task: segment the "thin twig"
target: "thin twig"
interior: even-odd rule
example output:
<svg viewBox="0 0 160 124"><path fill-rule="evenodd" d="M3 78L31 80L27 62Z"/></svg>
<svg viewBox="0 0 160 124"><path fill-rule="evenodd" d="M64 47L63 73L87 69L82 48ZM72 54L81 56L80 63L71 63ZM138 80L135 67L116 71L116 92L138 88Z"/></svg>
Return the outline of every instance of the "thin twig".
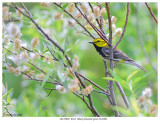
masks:
<svg viewBox="0 0 160 124"><path fill-rule="evenodd" d="M32 18L32 16L30 12L28 10L23 3L20 3L21 5L31 18Z"/></svg>
<svg viewBox="0 0 160 124"><path fill-rule="evenodd" d="M21 11L15 3L11 3L15 6L16 9L20 11L23 15L29 18L36 26L43 35L57 47L64 55L66 59L72 68L72 64L68 56L64 54L64 50L55 42L46 34L43 30L35 21L32 17L29 16L31 15L26 7L25 8L28 14L29 15L27 15ZM91 106L91 110L92 112L95 116L99 116L99 114L96 110L94 106ZM79 76L75 71L75 75L79 80L81 84L84 88L86 87L84 83L79 77ZM87 97L88 97L90 104L91 105L93 105L93 102L91 98L91 97L90 93ZM37 67L31 63L29 63L37 68L37 69L46 74L45 72ZM25 6L22 2L21 5ZM49 77L53 79L51 76Z"/></svg>
<svg viewBox="0 0 160 124"><path fill-rule="evenodd" d="M71 14L65 10L62 10L66 13L78 23L90 36L94 39L96 38L82 25L74 16L71 15L73 14ZM54 2L55 5L62 9L62 7L58 4Z"/></svg>
<svg viewBox="0 0 160 124"><path fill-rule="evenodd" d="M109 3L106 3L106 7L108 16L109 24L109 42L110 46L109 47L110 56L109 60L110 58L110 63L109 63L111 71L113 71L113 56L112 41L112 30L111 21L111 17L110 12ZM115 110L114 110L116 118L117 117L119 116L119 113L116 107L117 107L117 105L114 92L113 87L113 81L110 80L110 93L112 100L112 105L115 106Z"/></svg>
<svg viewBox="0 0 160 124"><path fill-rule="evenodd" d="M16 55L18 54L11 51L4 47L3 46L4 49L11 53L15 55Z"/></svg>
<svg viewBox="0 0 160 124"><path fill-rule="evenodd" d="M128 109L129 107L129 102L126 96L124 91L119 82L116 81L116 84L119 90L124 101L127 107Z"/></svg>
<svg viewBox="0 0 160 124"><path fill-rule="evenodd" d="M100 27L101 31L105 34L103 27L103 16L101 14L100 19ZM99 5L100 10L101 9L101 5Z"/></svg>
<svg viewBox="0 0 160 124"><path fill-rule="evenodd" d="M104 59L105 72L105 76L108 77L109 75L109 74L106 61ZM110 83L108 79L107 81L107 88L106 92L110 95ZM107 96L111 105L114 104L112 102L112 98L109 96Z"/></svg>
<svg viewBox="0 0 160 124"><path fill-rule="evenodd" d="M81 74L77 72L79 76L86 80L98 88L104 92L106 92L104 89L97 84L92 81Z"/></svg>
<svg viewBox="0 0 160 124"><path fill-rule="evenodd" d="M93 105L93 103L92 99L91 94L88 94L88 97L91 109L92 109L92 113L97 117L100 117L101 116L97 111Z"/></svg>
<svg viewBox="0 0 160 124"><path fill-rule="evenodd" d="M101 93L105 95L109 95L108 96L110 95L106 92L98 91L93 89L93 91L98 92L96 93Z"/></svg>
<svg viewBox="0 0 160 124"><path fill-rule="evenodd" d="M124 35L126 28L128 20L129 12L129 3L127 3L127 8L126 19L123 31L118 41L113 48L113 50L117 47L121 40Z"/></svg>
<svg viewBox="0 0 160 124"><path fill-rule="evenodd" d="M60 82L56 83L58 82L46 81L46 83L49 83L57 85L63 85L59 83ZM41 82L44 80L34 79L27 79L29 80L33 80Z"/></svg>
<svg viewBox="0 0 160 124"><path fill-rule="evenodd" d="M12 8L16 8L14 6L7 4L3 4L3 6L7 6Z"/></svg>
<svg viewBox="0 0 160 124"><path fill-rule="evenodd" d="M95 107L93 106L93 102L91 96L91 94L90 94L87 96L89 101L92 112L95 116L99 117L100 115L97 111ZM75 72L75 75L78 79L83 87L84 88L86 88L86 86L84 82L80 79L78 72Z"/></svg>
<svg viewBox="0 0 160 124"><path fill-rule="evenodd" d="M18 11L19 9L19 13L20 12L25 16L29 18L36 26L43 35L57 47L64 55L64 50L54 41L47 35L49 34L46 34L42 28L38 25L32 17L33 16L29 16L32 14L29 13L29 15L26 14L20 10L18 6L14 3L12 3L15 7ZM24 5L22 2L21 4L24 6ZM28 10L26 11L29 12ZM25 8L26 8L26 7L25 6Z"/></svg>
<svg viewBox="0 0 160 124"><path fill-rule="evenodd" d="M6 23L13 22L22 21L19 19L10 19L8 20L4 20L2 21Z"/></svg>
<svg viewBox="0 0 160 124"><path fill-rule="evenodd" d="M28 10L22 2L21 4L24 9L25 9L28 14L29 15L27 15L21 11L15 3L11 3L15 6L16 9L20 11L23 15L29 18L36 26L43 35L50 41L64 54L65 54L64 48L63 50L54 40L53 40L47 35L49 34L46 34L42 28L38 25L32 17L32 15ZM71 67L72 67L72 65L67 55L65 55L65 57Z"/></svg>
<svg viewBox="0 0 160 124"><path fill-rule="evenodd" d="M12 117L14 117L12 115L7 108L8 107L4 107L9 115Z"/></svg>
<svg viewBox="0 0 160 124"><path fill-rule="evenodd" d="M52 92L53 91L57 89L53 89L51 90L50 91L46 97L48 97Z"/></svg>
<svg viewBox="0 0 160 124"><path fill-rule="evenodd" d="M37 53L33 51L28 49L27 48L22 46L21 48L32 53L36 53L35 54ZM39 55L43 58L44 58L46 57L40 54Z"/></svg>
<svg viewBox="0 0 160 124"><path fill-rule="evenodd" d="M109 42L110 46L109 47L110 56L109 60L110 58L110 64L109 62L110 66L110 69L113 70L113 55L112 42L112 25L111 20L110 9L108 3L106 3L106 7L108 15L109 25Z"/></svg>
<svg viewBox="0 0 160 124"><path fill-rule="evenodd" d="M158 21L155 16L147 2L145 2L145 4L147 7L151 15L157 24L158 24Z"/></svg>
<svg viewBox="0 0 160 124"><path fill-rule="evenodd" d="M88 108L92 111L92 110L89 105L84 98L75 93L72 93L84 101Z"/></svg>
<svg viewBox="0 0 160 124"><path fill-rule="evenodd" d="M94 10L90 2L88 2L89 5L92 11L93 14L94 12ZM101 27L99 21L97 17L96 20L96 21L99 26L100 27Z"/></svg>
<svg viewBox="0 0 160 124"><path fill-rule="evenodd" d="M86 20L96 32L102 39L106 41L107 45L108 43L108 39L102 31L98 29L95 25L90 22L87 16L83 13L82 12L78 7L76 3L75 5L77 9Z"/></svg>
<svg viewBox="0 0 160 124"><path fill-rule="evenodd" d="M28 61L28 63L35 67L35 68L45 74L47 73L45 72L41 69L37 67L37 66L32 63ZM49 76L49 77L58 83L61 84L59 81L51 76Z"/></svg>
<svg viewBox="0 0 160 124"><path fill-rule="evenodd" d="M42 86L44 89L49 90L55 90L57 89L50 88L46 88L44 85L43 87L41 83L39 82L42 82L38 80L31 77L31 76L24 72L20 72L25 75L32 80L34 80L38 82L38 84ZM59 84L58 83L58 85L59 85Z"/></svg>
<svg viewBox="0 0 160 124"><path fill-rule="evenodd" d="M47 48L51 54L54 59L54 60L59 61L58 58L56 58L49 48L47 44L45 43L47 47Z"/></svg>

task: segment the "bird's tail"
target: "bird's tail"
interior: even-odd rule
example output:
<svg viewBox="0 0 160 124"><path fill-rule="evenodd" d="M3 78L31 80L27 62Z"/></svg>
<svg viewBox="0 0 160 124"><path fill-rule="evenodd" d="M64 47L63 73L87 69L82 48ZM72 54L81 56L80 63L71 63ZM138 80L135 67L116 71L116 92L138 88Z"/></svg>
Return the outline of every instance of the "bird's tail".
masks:
<svg viewBox="0 0 160 124"><path fill-rule="evenodd" d="M133 61L126 61L126 63L133 65L147 72L148 72L148 71L138 64Z"/></svg>

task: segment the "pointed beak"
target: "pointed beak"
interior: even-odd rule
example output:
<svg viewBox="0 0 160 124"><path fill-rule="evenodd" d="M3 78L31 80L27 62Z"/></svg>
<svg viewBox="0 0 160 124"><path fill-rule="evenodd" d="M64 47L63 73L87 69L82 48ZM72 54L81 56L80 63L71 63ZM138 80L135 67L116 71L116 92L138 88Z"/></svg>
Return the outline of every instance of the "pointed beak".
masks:
<svg viewBox="0 0 160 124"><path fill-rule="evenodd" d="M93 42L89 42L87 43L94 44L94 42Z"/></svg>

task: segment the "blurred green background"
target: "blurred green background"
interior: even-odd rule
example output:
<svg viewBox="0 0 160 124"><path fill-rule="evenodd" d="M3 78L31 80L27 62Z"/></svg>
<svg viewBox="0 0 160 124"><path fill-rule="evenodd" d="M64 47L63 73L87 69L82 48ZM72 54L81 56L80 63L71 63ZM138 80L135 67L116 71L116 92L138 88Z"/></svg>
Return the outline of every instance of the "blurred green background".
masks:
<svg viewBox="0 0 160 124"><path fill-rule="evenodd" d="M21 75L17 76L3 69L3 77L7 81L2 83L9 89L13 88L12 96L11 98L15 104L14 107L14 111L18 114L22 114L22 116L48 116L61 117L82 116L91 117L93 116L89 109L86 106L83 101L71 93L62 94L57 91L53 91L47 98L48 91L43 89L34 81L24 80ZM133 59L138 63L148 70L147 75L145 71L139 70L132 78L132 80L138 80L136 85L134 87L134 95L138 98L140 97L143 90L147 87L152 87L152 95L151 99L155 105L157 103L157 73L153 69L142 50L142 49L138 40L136 19L137 17L137 11L138 13L138 22L140 33L141 38L143 42L144 47L150 58L153 65L157 70L157 64L158 26L153 19L144 3L130 3L130 7L129 18L127 26L126 31L123 38L118 47L120 49ZM106 80L102 78L105 77L104 63L92 45L87 43L93 40L93 39L81 33L77 33L75 29L68 27L67 21L71 19L66 13L64 19L58 20L54 20L54 15L58 12L63 12L53 4L51 7L46 8L41 6L40 3L24 3L28 9L32 14L38 24L44 29L50 33L52 38L57 41L62 46L65 40L67 47L72 48L67 54L72 60L76 54L79 58L80 67L78 68L79 72L84 74L87 77L105 89L106 89ZM95 106L99 113L103 116L114 116L113 112L110 107L108 100L106 96L92 91L93 102ZM19 25L21 25L21 31L23 35L21 38L22 41L30 44L31 40L35 37L42 37L42 36L35 26L28 20L23 22L15 22ZM110 3L111 15L117 17L116 27L123 29L126 17L127 3ZM115 73L124 80L127 80L127 77L134 72L138 68L128 65L117 65L115 69ZM114 84L117 102L120 107L126 107L119 92L118 88ZM149 3L150 7L157 18L158 10L158 3ZM123 87L129 101L133 94ZM16 17L15 10L10 8L13 17ZM80 26L76 23L76 30L82 30ZM82 19L80 22L85 26L86 21ZM119 37L115 37L117 38L113 42L114 45L118 41ZM98 37L94 31L90 30L92 34ZM106 23L104 26L108 34L108 32ZM136 79L144 76L146 76L140 80ZM88 85L90 83L84 82ZM104 15L105 18L107 15ZM40 48L40 44L38 47Z"/></svg>

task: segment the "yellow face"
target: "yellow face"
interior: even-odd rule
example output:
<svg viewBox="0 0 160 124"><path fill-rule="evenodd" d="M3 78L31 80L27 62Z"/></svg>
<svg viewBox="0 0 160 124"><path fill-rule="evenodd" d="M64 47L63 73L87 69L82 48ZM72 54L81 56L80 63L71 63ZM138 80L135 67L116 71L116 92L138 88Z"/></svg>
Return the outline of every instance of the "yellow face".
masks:
<svg viewBox="0 0 160 124"><path fill-rule="evenodd" d="M94 43L97 47L101 47L108 46L108 44L102 39L94 39L93 41L93 45Z"/></svg>

